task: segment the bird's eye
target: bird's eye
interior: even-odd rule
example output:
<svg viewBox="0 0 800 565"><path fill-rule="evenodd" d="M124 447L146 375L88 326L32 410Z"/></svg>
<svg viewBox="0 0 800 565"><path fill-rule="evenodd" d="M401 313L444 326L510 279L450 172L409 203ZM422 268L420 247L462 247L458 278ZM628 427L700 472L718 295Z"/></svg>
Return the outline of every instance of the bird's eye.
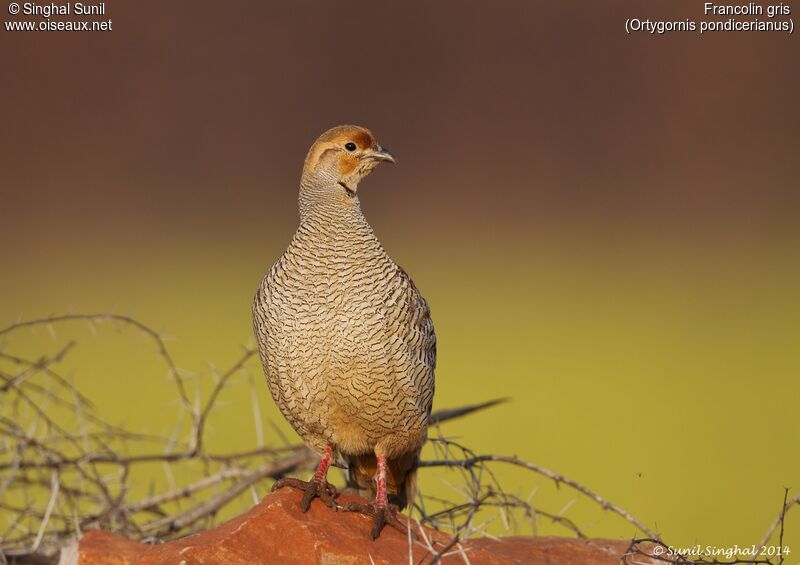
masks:
<svg viewBox="0 0 800 565"><path fill-rule="evenodd" d="M357 149L357 145L353 142L349 142L345 144L345 149L350 152L352 152L356 150Z"/></svg>

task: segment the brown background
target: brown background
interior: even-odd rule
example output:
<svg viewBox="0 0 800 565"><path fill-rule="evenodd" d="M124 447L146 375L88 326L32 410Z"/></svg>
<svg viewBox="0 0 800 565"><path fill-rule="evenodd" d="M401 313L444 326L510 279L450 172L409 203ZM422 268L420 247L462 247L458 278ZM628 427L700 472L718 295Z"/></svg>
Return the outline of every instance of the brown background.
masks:
<svg viewBox="0 0 800 565"><path fill-rule="evenodd" d="M787 34L625 35L625 17L700 18L699 2L651 2L505 2L491 5L479 2L382 3L162 2L106 3L114 28L111 33L3 33L0 38L4 60L2 162L5 230L57 220L86 229L121 233L180 228L227 231L230 226L272 221L271 210L291 207L303 152L321 130L344 121L368 125L402 160L389 181L384 171L372 181L368 204L379 215L411 201L419 229L433 235L445 221L454 228L497 223L525 227L542 223L569 223L569 232L598 223L632 229L655 224L662 230L758 231L792 225L797 213L798 98L797 42Z"/></svg>

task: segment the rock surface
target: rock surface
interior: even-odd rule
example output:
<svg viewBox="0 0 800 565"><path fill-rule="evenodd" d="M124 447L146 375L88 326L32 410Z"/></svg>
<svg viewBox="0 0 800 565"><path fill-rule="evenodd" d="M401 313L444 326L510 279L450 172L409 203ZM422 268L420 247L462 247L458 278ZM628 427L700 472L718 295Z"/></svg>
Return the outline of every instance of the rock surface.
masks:
<svg viewBox="0 0 800 565"><path fill-rule="evenodd" d="M413 563L432 562L433 551L453 552L463 548L472 564L524 563L528 564L617 565L628 546L627 541L546 537L525 538L513 537L496 540L485 538L467 541L459 546L452 544L450 535L425 527L423 536L410 544L407 536L387 525L379 539L373 542L369 539L370 518L359 514L333 511L317 500L305 514L300 511L300 492L284 489L269 495L247 512L213 529L160 545L147 545L102 531L91 531L84 534L78 546L78 564L85 565L223 564L232 565L270 563L293 564L319 563L329 565L382 564L409 563L409 552L413 552ZM446 563L466 563L460 555L452 554L441 560ZM342 494L339 499L340 505L349 501L362 501L357 497ZM651 562L638 557L633 563L641 564Z"/></svg>

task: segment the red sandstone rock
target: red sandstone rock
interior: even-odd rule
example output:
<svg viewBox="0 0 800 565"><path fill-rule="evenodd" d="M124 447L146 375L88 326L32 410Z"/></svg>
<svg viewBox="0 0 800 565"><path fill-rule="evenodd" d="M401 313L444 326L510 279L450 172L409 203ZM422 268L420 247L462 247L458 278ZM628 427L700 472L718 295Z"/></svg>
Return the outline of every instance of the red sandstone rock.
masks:
<svg viewBox="0 0 800 565"><path fill-rule="evenodd" d="M300 511L300 492L283 489L265 497L260 503L247 512L213 529L160 545L146 545L112 534L100 531L88 531L79 542L79 565L140 565L170 564L179 565L212 564L238 565L242 564L305 564L310 563L354 565L359 564L401 564L409 562L409 543L407 536L388 526L374 543L369 537L370 518L359 514L333 511L317 500L306 515ZM486 538L467 541L461 544L473 565L486 564L517 563L550 565L575 564L617 565L629 542L606 540L582 540L570 538L540 537L530 538L515 537L496 540ZM420 541L410 544L414 563L430 562L431 553L421 535ZM450 543L450 535L425 527L425 535L437 551ZM466 563L459 555L444 558L444 563ZM339 499L340 503L362 500L344 493ZM639 558L636 563L650 563Z"/></svg>

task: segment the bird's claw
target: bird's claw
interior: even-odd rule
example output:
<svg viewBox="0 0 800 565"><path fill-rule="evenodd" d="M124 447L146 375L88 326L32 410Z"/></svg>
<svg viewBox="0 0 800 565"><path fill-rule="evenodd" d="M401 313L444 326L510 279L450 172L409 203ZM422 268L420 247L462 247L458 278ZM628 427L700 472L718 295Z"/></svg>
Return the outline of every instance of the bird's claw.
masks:
<svg viewBox="0 0 800 565"><path fill-rule="evenodd" d="M305 513L310 508L311 502L314 498L320 498L326 506L335 510L339 509L335 501L337 494L336 487L324 480L313 479L309 481L304 481L293 478L283 478L276 481L271 488L272 492L284 487L290 487L304 492L301 502L301 510Z"/></svg>
<svg viewBox="0 0 800 565"><path fill-rule="evenodd" d="M372 540L377 539L385 525L389 525L403 534L407 535L409 531L414 539L418 539L417 535L410 527L410 525L403 524L398 518L398 508L394 505L377 505L373 503L362 504L350 502L343 507L343 511L356 512L369 516L373 518L373 523L370 535Z"/></svg>

